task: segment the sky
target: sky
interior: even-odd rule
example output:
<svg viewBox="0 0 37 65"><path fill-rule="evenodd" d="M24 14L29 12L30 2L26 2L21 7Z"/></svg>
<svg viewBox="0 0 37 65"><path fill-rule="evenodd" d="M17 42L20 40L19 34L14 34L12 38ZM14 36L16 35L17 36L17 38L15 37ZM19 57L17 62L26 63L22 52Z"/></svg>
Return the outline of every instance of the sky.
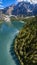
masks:
<svg viewBox="0 0 37 65"><path fill-rule="evenodd" d="M26 1L31 3L35 3L33 4L37 3L37 0L0 0L0 9L4 7L10 6L11 4L15 4L22 1Z"/></svg>
<svg viewBox="0 0 37 65"><path fill-rule="evenodd" d="M0 6L3 7L1 6L6 7L10 5L15 3L17 1L15 0L0 0Z"/></svg>

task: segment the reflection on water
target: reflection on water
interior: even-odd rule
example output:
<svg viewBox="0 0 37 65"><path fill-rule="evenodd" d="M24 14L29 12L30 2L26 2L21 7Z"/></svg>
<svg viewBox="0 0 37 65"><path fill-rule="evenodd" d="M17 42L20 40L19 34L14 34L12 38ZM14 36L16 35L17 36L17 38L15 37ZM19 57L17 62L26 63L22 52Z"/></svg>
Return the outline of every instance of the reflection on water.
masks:
<svg viewBox="0 0 37 65"><path fill-rule="evenodd" d="M10 51L10 47L12 43L14 38L15 38L15 36L19 33L19 30L23 27L24 23L21 23L21 22L16 22L16 23L15 22L12 22L12 24L9 23L4 23L1 25L1 27L0 27L0 65L16 65L16 62L13 59L15 59L16 58L16 56L15 57L12 57L9 51ZM17 59L16 60L17 61ZM17 62L17 63L19 63ZM17 65L18 65L18 64Z"/></svg>

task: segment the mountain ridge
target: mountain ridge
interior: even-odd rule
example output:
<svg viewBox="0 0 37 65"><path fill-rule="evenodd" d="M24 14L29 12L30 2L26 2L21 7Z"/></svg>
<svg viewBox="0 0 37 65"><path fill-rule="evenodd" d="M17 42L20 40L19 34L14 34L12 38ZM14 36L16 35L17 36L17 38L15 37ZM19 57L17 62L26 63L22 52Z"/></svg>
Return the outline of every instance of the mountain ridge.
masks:
<svg viewBox="0 0 37 65"><path fill-rule="evenodd" d="M24 1L20 2L16 5L12 5L8 7L4 8L3 12L4 14L8 14L9 15L10 14L18 16L22 16L20 15L26 16L37 15L37 4L32 5L34 4L30 4L30 2L22 2Z"/></svg>

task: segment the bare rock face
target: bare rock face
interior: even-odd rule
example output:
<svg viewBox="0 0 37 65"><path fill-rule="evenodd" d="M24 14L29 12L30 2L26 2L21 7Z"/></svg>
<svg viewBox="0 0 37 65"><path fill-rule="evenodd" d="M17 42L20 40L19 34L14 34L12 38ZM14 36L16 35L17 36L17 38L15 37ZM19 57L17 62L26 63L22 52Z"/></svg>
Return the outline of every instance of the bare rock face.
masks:
<svg viewBox="0 0 37 65"><path fill-rule="evenodd" d="M30 22L28 25L27 23L25 27L24 25L24 27L20 32L18 35L19 36L16 36L14 43L14 49L15 53L17 56L19 60L21 65L37 65L37 21L34 21Z"/></svg>

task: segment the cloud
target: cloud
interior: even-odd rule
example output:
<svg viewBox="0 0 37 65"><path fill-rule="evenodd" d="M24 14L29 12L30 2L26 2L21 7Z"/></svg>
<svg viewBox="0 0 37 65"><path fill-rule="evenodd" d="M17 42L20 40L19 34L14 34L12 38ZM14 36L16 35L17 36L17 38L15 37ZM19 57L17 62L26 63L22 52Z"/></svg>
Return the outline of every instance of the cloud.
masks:
<svg viewBox="0 0 37 65"><path fill-rule="evenodd" d="M19 2L24 1L22 0L16 0Z"/></svg>
<svg viewBox="0 0 37 65"><path fill-rule="evenodd" d="M18 2L25 1L32 3L35 3L33 4L37 3L37 0L17 0Z"/></svg>
<svg viewBox="0 0 37 65"><path fill-rule="evenodd" d="M34 4L37 3L37 0L32 0L32 1Z"/></svg>
<svg viewBox="0 0 37 65"><path fill-rule="evenodd" d="M16 0L19 2L24 1L28 1L29 2L31 0Z"/></svg>

